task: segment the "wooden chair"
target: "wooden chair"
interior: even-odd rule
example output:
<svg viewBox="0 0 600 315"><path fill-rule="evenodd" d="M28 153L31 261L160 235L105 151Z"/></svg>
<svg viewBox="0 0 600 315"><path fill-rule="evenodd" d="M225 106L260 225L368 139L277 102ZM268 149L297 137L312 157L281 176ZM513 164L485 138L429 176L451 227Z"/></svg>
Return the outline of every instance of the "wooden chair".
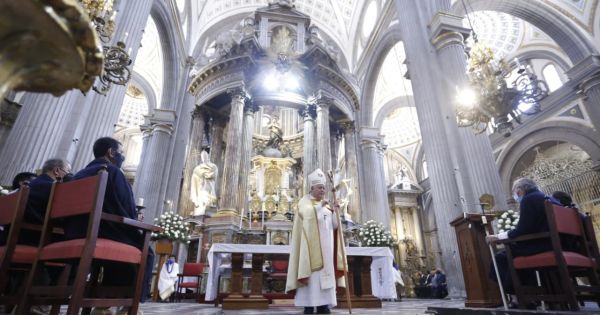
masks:
<svg viewBox="0 0 600 315"><path fill-rule="evenodd" d="M18 192L8 195L0 196L0 225L7 227L9 225L6 242L7 243L0 247L0 303L6 305L7 310L17 303L25 286L17 287L15 292L9 292L10 288L8 288L9 280L9 276L21 273L25 278L29 272L34 261L37 251L37 247L35 246L17 244L21 230L25 224L23 220L30 189L24 185ZM36 230L41 230L41 226L37 226Z"/></svg>
<svg viewBox="0 0 600 315"><path fill-rule="evenodd" d="M199 302L201 298L200 290L203 276L204 263L184 263L183 272L178 274L177 288L176 291L176 301L180 302L182 294L185 295L185 289L196 289L196 300ZM185 282L185 277L192 277L196 278L195 281L189 281Z"/></svg>
<svg viewBox="0 0 600 315"><path fill-rule="evenodd" d="M600 281L597 271L596 262L588 244L587 238L584 231L582 219L577 209L560 207L546 202L546 213L549 226L549 232L526 235L510 240L503 241L503 243L513 244L528 240L549 238L552 244L552 250L528 256L513 257L510 247L506 245L506 249L511 275L520 307L524 307L532 302L545 301L552 305L557 305L561 308L568 308L572 310L579 310L578 299L600 301ZM547 282L541 286L523 284L518 275L519 270L535 270L544 274ZM561 243L561 235L570 235L570 240L582 245L576 249L563 250ZM579 285L574 278L581 276L588 277L590 285Z"/></svg>
<svg viewBox="0 0 600 315"><path fill-rule="evenodd" d="M108 174L105 170L101 170L98 175L64 183L54 183L44 225L40 247L26 286L17 314L24 314L30 305L51 304L69 304L67 315L77 315L82 307L84 315L93 307L128 306L130 315L137 314L151 233L153 231L158 231L158 227L127 218L105 213L102 210ZM99 265L107 262L116 262L132 264L137 267L135 282L131 287L104 287L98 284L98 275ZM50 232L54 226L59 224L62 218L82 215L89 215L86 238L50 243ZM98 234L101 220L122 224L124 229L128 228L142 231L144 242L140 248L108 239L98 238ZM38 285L42 265L49 262L55 262L73 265L77 270L72 284L62 283L57 286L48 286Z"/></svg>

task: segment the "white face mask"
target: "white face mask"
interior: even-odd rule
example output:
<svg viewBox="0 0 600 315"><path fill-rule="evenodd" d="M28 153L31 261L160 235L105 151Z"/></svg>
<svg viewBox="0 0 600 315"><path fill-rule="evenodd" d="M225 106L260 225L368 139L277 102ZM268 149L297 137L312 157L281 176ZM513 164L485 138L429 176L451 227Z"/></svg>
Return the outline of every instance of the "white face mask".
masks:
<svg viewBox="0 0 600 315"><path fill-rule="evenodd" d="M513 197L515 201L520 203L522 198L521 196L520 196L516 193L514 193Z"/></svg>

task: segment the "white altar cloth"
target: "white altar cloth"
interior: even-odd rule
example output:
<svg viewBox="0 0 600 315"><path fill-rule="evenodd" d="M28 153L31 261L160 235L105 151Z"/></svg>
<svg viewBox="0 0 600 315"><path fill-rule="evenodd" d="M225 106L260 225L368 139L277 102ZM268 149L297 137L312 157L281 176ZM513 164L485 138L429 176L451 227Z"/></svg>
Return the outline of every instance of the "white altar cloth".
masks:
<svg viewBox="0 0 600 315"><path fill-rule="evenodd" d="M371 282L373 295L381 299L393 299L397 298L396 288L394 283L393 256L389 248L385 247L346 247L346 252L348 256L372 256L371 273ZM221 271L219 266L221 266L222 254L239 253L250 254L254 253L259 254L290 254L290 247L286 245L267 245L218 243L212 245L208 253L208 257L209 269L206 290L205 300L209 301L214 300L217 296L219 275Z"/></svg>

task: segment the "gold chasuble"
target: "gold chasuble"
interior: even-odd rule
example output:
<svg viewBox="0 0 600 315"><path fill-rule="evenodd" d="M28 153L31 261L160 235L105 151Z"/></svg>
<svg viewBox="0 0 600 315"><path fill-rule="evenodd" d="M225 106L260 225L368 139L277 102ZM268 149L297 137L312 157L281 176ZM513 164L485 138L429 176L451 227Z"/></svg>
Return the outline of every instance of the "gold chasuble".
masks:
<svg viewBox="0 0 600 315"><path fill-rule="evenodd" d="M322 305L326 304L335 305L335 287L345 287L343 276L343 269L345 257L342 253L342 243L337 231L338 225L336 215L329 208L321 207L321 203L317 201L307 194L299 201L298 210L295 216L291 241L291 250L286 283L286 292L307 288L314 293L327 292L321 296L331 296L325 301L311 301L316 294L312 293L305 300L303 292L296 292L296 306ZM305 301L299 304L298 297Z"/></svg>

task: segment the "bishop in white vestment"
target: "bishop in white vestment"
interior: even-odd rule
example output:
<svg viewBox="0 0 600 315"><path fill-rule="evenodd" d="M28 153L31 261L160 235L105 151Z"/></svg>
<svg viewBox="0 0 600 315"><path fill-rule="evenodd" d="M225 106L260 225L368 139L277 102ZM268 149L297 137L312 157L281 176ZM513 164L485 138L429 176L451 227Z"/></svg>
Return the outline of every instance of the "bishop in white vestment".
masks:
<svg viewBox="0 0 600 315"><path fill-rule="evenodd" d="M286 292L296 291L295 296L295 305L305 307L304 314L313 314L316 306L316 314L330 314L329 307L337 306L336 297L336 287L344 287L343 276L344 256L341 249L343 245L337 232L338 224L336 214L323 199L325 192L325 175L321 170L317 170L308 176L311 187L310 193L299 200L298 211L294 218L294 224L292 233L291 250L286 285Z"/></svg>

